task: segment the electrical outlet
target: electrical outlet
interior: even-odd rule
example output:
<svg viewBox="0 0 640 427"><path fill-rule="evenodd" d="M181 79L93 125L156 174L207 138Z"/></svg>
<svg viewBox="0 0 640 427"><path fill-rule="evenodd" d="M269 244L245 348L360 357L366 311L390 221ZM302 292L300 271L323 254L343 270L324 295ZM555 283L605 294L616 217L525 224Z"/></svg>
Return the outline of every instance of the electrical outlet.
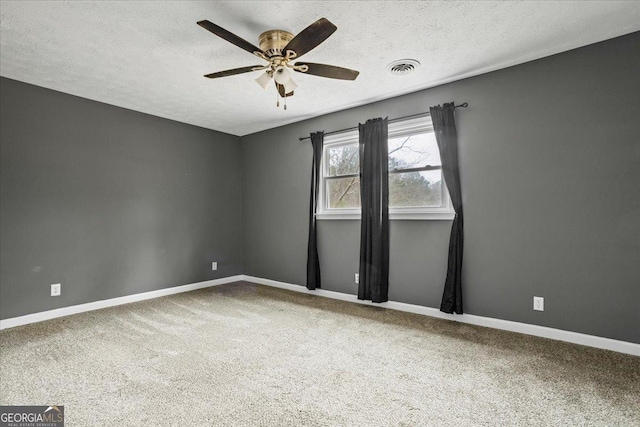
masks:
<svg viewBox="0 0 640 427"><path fill-rule="evenodd" d="M218 267L217 266L217 262L212 262L212 271L216 271Z"/></svg>
<svg viewBox="0 0 640 427"><path fill-rule="evenodd" d="M51 284L51 296L60 296L61 294L61 284Z"/></svg>
<svg viewBox="0 0 640 427"><path fill-rule="evenodd" d="M355 273L355 283L358 284L359 282L359 273Z"/></svg>
<svg viewBox="0 0 640 427"><path fill-rule="evenodd" d="M534 296L533 309L537 311L544 311L544 298L542 297L538 297Z"/></svg>

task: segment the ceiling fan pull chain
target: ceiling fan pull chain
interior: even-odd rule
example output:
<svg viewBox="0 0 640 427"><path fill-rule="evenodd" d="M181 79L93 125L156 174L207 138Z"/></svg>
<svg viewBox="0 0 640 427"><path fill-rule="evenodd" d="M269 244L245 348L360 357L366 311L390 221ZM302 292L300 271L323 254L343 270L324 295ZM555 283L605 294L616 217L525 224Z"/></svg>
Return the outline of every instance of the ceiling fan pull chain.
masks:
<svg viewBox="0 0 640 427"><path fill-rule="evenodd" d="M287 110L287 106L286 101L287 97L285 94L284 101L284 110Z"/></svg>
<svg viewBox="0 0 640 427"><path fill-rule="evenodd" d="M276 103L276 107L279 107L280 105L279 98L279 94L277 90L276 92L276 97L277 101Z"/></svg>

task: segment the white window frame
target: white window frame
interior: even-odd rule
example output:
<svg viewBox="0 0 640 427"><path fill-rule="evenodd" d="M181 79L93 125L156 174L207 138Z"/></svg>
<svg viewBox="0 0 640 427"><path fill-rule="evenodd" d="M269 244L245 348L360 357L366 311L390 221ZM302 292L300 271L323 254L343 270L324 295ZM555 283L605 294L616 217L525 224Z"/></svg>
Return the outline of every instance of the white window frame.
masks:
<svg viewBox="0 0 640 427"><path fill-rule="evenodd" d="M324 220L359 220L361 216L361 209L329 209L326 205L326 194L327 188L326 183L328 171L327 153L329 148L341 145L359 143L359 134L357 129L325 137L321 162L321 172L318 205L317 219ZM429 207L389 208L389 220L454 220L455 212L446 185L443 178L443 193L444 205L440 207ZM389 139L420 133L434 132L430 116L423 116L389 123L388 134Z"/></svg>

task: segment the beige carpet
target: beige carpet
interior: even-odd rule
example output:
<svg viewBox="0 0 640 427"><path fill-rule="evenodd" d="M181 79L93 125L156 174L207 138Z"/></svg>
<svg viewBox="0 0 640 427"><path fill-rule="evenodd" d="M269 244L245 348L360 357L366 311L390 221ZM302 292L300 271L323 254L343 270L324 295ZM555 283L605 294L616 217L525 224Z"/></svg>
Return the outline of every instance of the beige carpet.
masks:
<svg viewBox="0 0 640 427"><path fill-rule="evenodd" d="M528 336L306 295L242 282L216 287L0 331L0 404L25 405L64 404L67 426L508 426L574 426L579 425L640 426L640 358Z"/></svg>

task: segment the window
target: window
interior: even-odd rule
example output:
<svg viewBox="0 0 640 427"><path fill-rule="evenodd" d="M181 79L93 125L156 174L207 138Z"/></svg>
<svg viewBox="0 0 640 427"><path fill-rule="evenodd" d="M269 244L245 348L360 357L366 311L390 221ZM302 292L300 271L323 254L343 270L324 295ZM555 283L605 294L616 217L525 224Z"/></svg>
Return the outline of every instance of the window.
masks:
<svg viewBox="0 0 640 427"><path fill-rule="evenodd" d="M454 213L442 173L442 165L430 118L428 116L390 123L388 144L389 152L389 209L390 219L453 219ZM360 213L359 151L359 131L355 130L325 137L322 161L322 175L320 193L318 219L359 219Z"/></svg>

